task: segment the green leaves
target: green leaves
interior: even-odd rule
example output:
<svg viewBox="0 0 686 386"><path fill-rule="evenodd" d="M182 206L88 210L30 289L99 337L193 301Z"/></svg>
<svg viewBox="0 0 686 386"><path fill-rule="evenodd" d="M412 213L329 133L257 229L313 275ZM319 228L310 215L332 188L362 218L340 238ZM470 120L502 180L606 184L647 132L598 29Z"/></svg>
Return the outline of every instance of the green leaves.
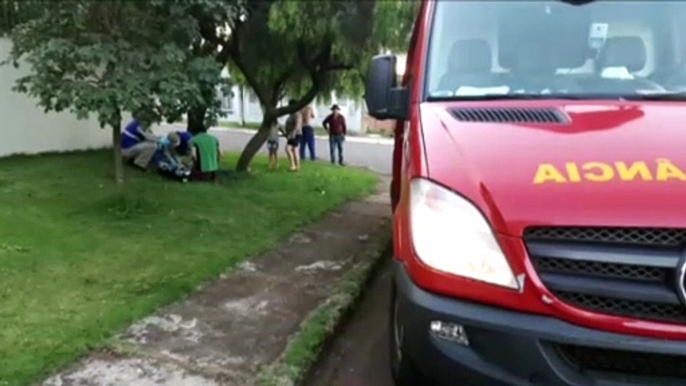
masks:
<svg viewBox="0 0 686 386"><path fill-rule="evenodd" d="M315 2L280 0L245 2L245 16L238 14L228 23L234 27L226 42L230 55L226 56L234 82L243 85L249 85L258 97L264 113L263 127L281 116L292 113L310 103L317 97L327 98L335 90L337 95L359 97L363 94L367 63L372 57L387 48L405 50L408 43L417 8L417 1L390 2L379 0L323 0ZM263 133L258 133L246 147L237 166L238 171L247 170L250 161L266 137ZM206 19L202 19L201 30L212 31L219 27ZM293 99L297 102L292 106L278 106L284 99ZM391 20L400 17L404 20Z"/></svg>
<svg viewBox="0 0 686 386"><path fill-rule="evenodd" d="M124 111L144 115L157 123L166 118L177 118L193 105L215 103L213 94L203 93L203 86L212 88L221 83L220 74L223 65L210 57L197 57L189 47L200 39L198 22L192 15L192 8L203 5L217 8L221 1L157 1L135 2L124 0L94 1L90 0L42 2L42 10L13 28L11 36L13 41L12 60L17 63L23 62L31 67L30 75L19 80L14 89L36 98L46 111L69 110L81 119L95 113L102 125L118 126Z"/></svg>
<svg viewBox="0 0 686 386"><path fill-rule="evenodd" d="M405 1L333 0L313 2L278 1L273 0L248 6L248 18L242 23L238 23L232 38L236 51L232 63L233 75L240 71L239 83L250 85L268 109L276 105L284 95L298 99L328 94L334 90L340 95L358 97L362 95L364 75L370 58L386 49L406 50L418 6L417 1ZM317 92L310 92L315 87Z"/></svg>
<svg viewBox="0 0 686 386"><path fill-rule="evenodd" d="M211 125L220 113L220 104L215 92L228 84L220 75L226 65L230 68L234 84L249 85L257 95L268 121L289 113L295 107L277 107L286 98L298 100L297 108L320 96L327 97L334 89L339 96L361 96L368 60L385 49L405 50L417 8L418 1L346 0L324 0L316 2L280 0L155 0L141 1L119 0L0 0L0 12L10 15L0 25L0 31L10 31L13 42L11 61L31 66L29 75L17 81L15 90L34 96L46 111L69 110L81 119L95 113L101 125L119 127L123 111L144 116L152 122L173 121L190 112L189 116Z"/></svg>
<svg viewBox="0 0 686 386"><path fill-rule="evenodd" d="M0 0L0 36L11 31L16 26L39 15L42 11L41 1L31 0Z"/></svg>

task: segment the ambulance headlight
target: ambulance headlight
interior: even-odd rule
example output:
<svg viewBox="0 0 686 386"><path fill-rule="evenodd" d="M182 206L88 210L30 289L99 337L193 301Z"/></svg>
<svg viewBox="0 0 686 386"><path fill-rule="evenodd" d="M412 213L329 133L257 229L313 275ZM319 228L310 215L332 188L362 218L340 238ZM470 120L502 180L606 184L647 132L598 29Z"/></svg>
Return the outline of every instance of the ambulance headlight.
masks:
<svg viewBox="0 0 686 386"><path fill-rule="evenodd" d="M415 252L423 263L432 268L439 271L496 285L518 290L518 283L489 225L483 215L473 204L451 191L425 179L414 179L411 183L411 230Z"/></svg>

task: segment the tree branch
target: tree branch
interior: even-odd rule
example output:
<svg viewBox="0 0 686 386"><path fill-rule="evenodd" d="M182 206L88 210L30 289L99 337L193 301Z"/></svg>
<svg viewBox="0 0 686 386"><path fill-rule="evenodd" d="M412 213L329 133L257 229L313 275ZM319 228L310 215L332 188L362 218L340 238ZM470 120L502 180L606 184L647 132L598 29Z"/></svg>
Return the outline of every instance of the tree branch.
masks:
<svg viewBox="0 0 686 386"><path fill-rule="evenodd" d="M329 71L337 69L344 65L335 65L329 64L331 57L331 53L333 46L331 39L326 39L322 47L312 59L308 59L304 45L298 45L298 54L300 62L307 70L310 76L311 85L307 92L291 106L283 106L275 110L276 117L293 113L300 110L309 104L318 95L322 88L325 76Z"/></svg>
<svg viewBox="0 0 686 386"><path fill-rule="evenodd" d="M294 67L287 68L275 81L274 86L272 92L272 97L275 102L281 99L281 95L283 92L284 87L289 78L292 76L295 71Z"/></svg>
<svg viewBox="0 0 686 386"><path fill-rule="evenodd" d="M275 113L276 117L294 113L302 109L310 103L317 96L321 89L322 84L322 80L324 73L316 71L314 68L309 68L308 71L310 74L311 81L312 83L309 89L304 96L297 100L294 105L289 105L281 107L276 109Z"/></svg>
<svg viewBox="0 0 686 386"><path fill-rule="evenodd" d="M243 62L243 58L240 52L240 44L241 30L240 26L237 26L232 33L231 43L226 46L233 61L236 66L241 72L245 78L246 82L251 86L261 104L264 106L268 105L268 100L262 89L260 82L258 82L256 74L253 73L252 69Z"/></svg>
<svg viewBox="0 0 686 386"><path fill-rule="evenodd" d="M326 66L321 70L328 71L344 71L351 70L355 67L353 65L345 64L333 64L331 65Z"/></svg>

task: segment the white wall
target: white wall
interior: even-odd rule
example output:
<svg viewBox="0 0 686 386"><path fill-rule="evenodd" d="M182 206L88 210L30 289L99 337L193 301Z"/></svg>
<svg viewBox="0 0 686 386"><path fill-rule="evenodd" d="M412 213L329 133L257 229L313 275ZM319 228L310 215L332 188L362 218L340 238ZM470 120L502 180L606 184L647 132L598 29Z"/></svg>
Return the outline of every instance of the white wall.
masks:
<svg viewBox="0 0 686 386"><path fill-rule="evenodd" d="M0 156L20 153L31 154L49 151L65 151L105 147L111 143L111 131L107 129L100 129L98 122L94 117L88 120L79 121L70 112L45 114L41 108L37 107L36 100L30 98L24 94L17 93L11 90L17 78L27 74L28 65L23 65L17 70L11 65L0 66L0 131L2 135L0 142ZM7 58L10 48L10 41L0 37L0 61Z"/></svg>

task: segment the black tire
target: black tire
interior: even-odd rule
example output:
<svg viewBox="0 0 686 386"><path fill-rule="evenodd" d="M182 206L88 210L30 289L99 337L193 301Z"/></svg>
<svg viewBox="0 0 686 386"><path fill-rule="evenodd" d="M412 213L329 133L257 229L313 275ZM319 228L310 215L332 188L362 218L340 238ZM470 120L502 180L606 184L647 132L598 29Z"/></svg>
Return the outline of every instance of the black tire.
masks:
<svg viewBox="0 0 686 386"><path fill-rule="evenodd" d="M404 332L402 328L402 323L397 323L398 302L396 286L394 282L391 287L391 298L389 310L389 325L387 330L389 335L389 355L390 369L392 377L396 386L429 386L433 384L419 371L405 351L402 343L404 340Z"/></svg>

